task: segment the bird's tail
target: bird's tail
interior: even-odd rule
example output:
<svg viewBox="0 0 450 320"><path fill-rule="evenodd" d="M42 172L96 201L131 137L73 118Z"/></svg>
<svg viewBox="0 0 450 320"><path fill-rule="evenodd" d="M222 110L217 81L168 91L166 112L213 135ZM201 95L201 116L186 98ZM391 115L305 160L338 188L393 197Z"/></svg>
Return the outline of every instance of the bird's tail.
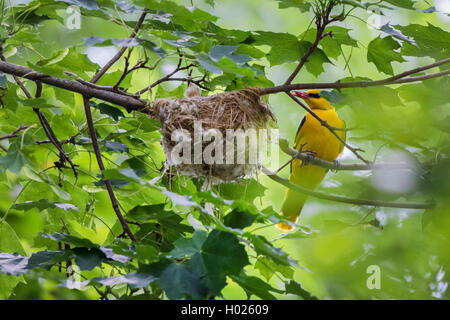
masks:
<svg viewBox="0 0 450 320"><path fill-rule="evenodd" d="M290 189L286 189L285 197L280 214L285 217L290 221L296 223L307 198L305 195L294 191ZM280 229L284 231L291 231L294 227L284 223L280 223L276 225Z"/></svg>

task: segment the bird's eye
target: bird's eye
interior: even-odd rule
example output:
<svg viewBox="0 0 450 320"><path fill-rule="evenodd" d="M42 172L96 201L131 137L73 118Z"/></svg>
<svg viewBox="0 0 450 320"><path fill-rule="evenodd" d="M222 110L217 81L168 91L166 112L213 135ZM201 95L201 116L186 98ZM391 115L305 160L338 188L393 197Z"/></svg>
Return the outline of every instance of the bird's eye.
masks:
<svg viewBox="0 0 450 320"><path fill-rule="evenodd" d="M311 93L310 92L309 97L314 98L320 98L320 95L315 93Z"/></svg>

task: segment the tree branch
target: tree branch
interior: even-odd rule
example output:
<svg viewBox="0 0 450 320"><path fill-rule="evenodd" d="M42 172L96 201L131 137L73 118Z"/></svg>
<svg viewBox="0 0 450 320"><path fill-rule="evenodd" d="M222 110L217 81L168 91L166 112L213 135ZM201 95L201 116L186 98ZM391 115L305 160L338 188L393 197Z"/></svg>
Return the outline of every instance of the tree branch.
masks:
<svg viewBox="0 0 450 320"><path fill-rule="evenodd" d="M286 139L279 139L279 146L282 151L296 159L304 160L306 163L316 165L326 169L334 170L339 171L363 171L386 170L413 170L418 167L410 165L406 163L381 163L359 164L343 164L337 161L333 162L327 161L304 152L305 151L298 151L290 147L289 146L289 141Z"/></svg>
<svg viewBox="0 0 450 320"><path fill-rule="evenodd" d="M66 153L62 147L61 143L56 136L51 127L48 121L42 112L37 108L33 108L34 112L36 113L41 124L50 142L56 147L59 152L59 165L56 163L58 170L62 167L65 161L68 162L74 174L75 180L79 179L78 178L78 174L76 170L76 166L69 157Z"/></svg>
<svg viewBox="0 0 450 320"><path fill-rule="evenodd" d="M317 29L316 32L316 37L314 42L300 60L296 68L293 72L288 78L285 83L285 85L289 85L294 79L303 67L308 60L308 59L318 46L320 41L327 36L332 36L332 32L324 33L326 27L331 23L335 21L334 19L330 19L330 15L333 8L337 3L331 0L327 5L322 8L316 8L316 25Z"/></svg>
<svg viewBox="0 0 450 320"><path fill-rule="evenodd" d="M116 86L104 86L95 84L83 79L77 75L71 72L65 71L64 73L69 76L75 78L77 82L95 89L108 91L117 93L123 95L127 96L134 97L134 95L128 93L115 87Z"/></svg>
<svg viewBox="0 0 450 320"><path fill-rule="evenodd" d="M2 61L0 61L0 71L15 76L25 78L29 80L42 82L56 87L85 95L118 105L123 107L129 112L135 110L139 111L145 109L146 102L134 96L127 96L107 90L94 88L78 82L67 79L50 76L26 67ZM306 83L283 85L260 89L259 94L264 95L303 89L329 89L360 88L422 81L427 79L439 77L449 74L450 70L446 70L441 72L407 78L403 77L438 66L443 65L450 62L450 58L425 66L410 70L386 79L374 81L332 82L334 83Z"/></svg>
<svg viewBox="0 0 450 320"><path fill-rule="evenodd" d="M47 136L53 145L58 149L59 153L59 166L56 162L55 164L60 171L62 166L64 166L66 160L70 165L74 174L75 180L77 180L78 176L76 169L76 165L72 162L70 158L65 152L46 118L39 108L33 106L33 110L37 115L39 120ZM24 93L28 99L33 99L30 93L16 75L13 75L14 80ZM36 81L36 90L35 97L38 98L41 96L42 90L42 84L40 81ZM3 46L0 42L0 60L6 64L6 59L3 54Z"/></svg>
<svg viewBox="0 0 450 320"><path fill-rule="evenodd" d="M58 149L59 153L59 166L56 162L55 164L59 170L63 166L65 161L67 161L71 167L76 181L78 177L78 174L76 170L76 166L71 160L62 147L61 143L56 136L50 124L43 113L41 112L39 108L33 107L33 111L37 114L39 120L47 136L52 144ZM36 92L35 97L38 98L41 96L42 90L42 86L41 82L37 81L36 84ZM31 96L28 91L24 91L27 96L31 98ZM22 90L26 89L22 84Z"/></svg>
<svg viewBox="0 0 450 320"><path fill-rule="evenodd" d="M205 90L209 90L208 88L204 87L201 83L205 81L205 76L198 80L194 80L189 76L190 77L180 78L173 78L171 77L180 71L187 70L195 66L194 64L190 64L186 66L182 67L181 66L183 61L183 57L181 53L179 53L179 59L178 63L176 67L173 71L159 79L145 88L137 92L136 92L135 96L140 96L147 91L164 82L171 81L178 81L191 82L195 84L199 87Z"/></svg>
<svg viewBox="0 0 450 320"><path fill-rule="evenodd" d="M202 79L194 80L193 78L189 77L185 77L181 78L170 78L160 79L154 83L150 86L136 93L138 96L147 91L151 89L157 85L163 82L172 81L189 82L194 84L200 88L201 88L208 91L211 90L200 83L205 82L205 77L200 78Z"/></svg>
<svg viewBox="0 0 450 320"><path fill-rule="evenodd" d="M128 52L128 55L124 57L125 61L125 66L121 76L113 87L116 91L119 91L119 86L121 83L126 77L128 75L132 72L136 70L141 69L154 70L159 62L162 60L158 59L153 66L147 66L148 59L142 60L139 58L137 62L133 67L129 68L130 64L129 63L130 56L132 51L131 47Z"/></svg>
<svg viewBox="0 0 450 320"><path fill-rule="evenodd" d="M78 133L74 135L67 139L66 139L59 141L61 145L68 144L76 144L75 138L80 134ZM42 144L51 143L51 141L49 140L43 140L39 141L35 141L35 143L39 145Z"/></svg>
<svg viewBox="0 0 450 320"><path fill-rule="evenodd" d="M91 80L92 83L96 83L107 71L116 61L120 59L124 52L126 51L127 47L122 47L111 59L108 63L95 74ZM139 19L129 39L134 39L138 32L145 19L145 17L148 11L148 9L144 9L144 10Z"/></svg>
<svg viewBox="0 0 450 320"><path fill-rule="evenodd" d="M86 118L89 130L94 151L97 161L99 167L102 173L106 170L105 169L101 155L96 134L91 112L90 107L89 99L87 96L83 96L83 101ZM122 226L124 233L126 233L132 241L136 241L136 240L120 210L118 202L113 191L111 183L109 179L103 179L114 210Z"/></svg>
<svg viewBox="0 0 450 320"><path fill-rule="evenodd" d="M338 82L326 83L311 83L287 84L261 89L260 93L261 95L272 94L282 92L286 92L294 90L311 89L335 89L356 88L360 88L407 83L421 81L446 75L450 73L450 69L435 73L406 78L407 76L449 63L450 61L450 57L425 66L412 69L391 77L385 79L372 81L369 80L365 81Z"/></svg>
<svg viewBox="0 0 450 320"><path fill-rule="evenodd" d="M96 98L118 105L123 106L129 113L133 110L141 110L145 108L146 102L136 97L125 96L118 93L112 92L106 90L93 88L87 85L79 83L79 82L61 78L54 77L41 73L29 68L2 61L0 61L0 71L5 73L35 81L39 81L56 87Z"/></svg>
<svg viewBox="0 0 450 320"><path fill-rule="evenodd" d="M9 134L5 135L0 137L0 140L3 140L20 136L21 135L17 134L19 132L25 130L31 126L23 125L22 125Z"/></svg>
<svg viewBox="0 0 450 320"><path fill-rule="evenodd" d="M352 204L357 205L362 205L380 207L398 208L411 209L430 209L434 208L436 204L434 202L426 203L402 203L386 201L365 199L351 198L335 195L331 195L311 190L295 184L291 182L287 179L281 177L275 173L264 167L262 167L262 172L268 176L271 179L290 189L303 194L317 198L336 202Z"/></svg>

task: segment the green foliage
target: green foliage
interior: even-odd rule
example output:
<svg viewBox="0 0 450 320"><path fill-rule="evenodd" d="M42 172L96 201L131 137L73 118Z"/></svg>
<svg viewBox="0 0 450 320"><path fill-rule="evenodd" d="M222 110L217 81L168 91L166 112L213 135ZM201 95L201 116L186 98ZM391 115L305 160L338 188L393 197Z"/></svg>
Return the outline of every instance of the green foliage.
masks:
<svg viewBox="0 0 450 320"><path fill-rule="evenodd" d="M377 185L377 173L330 172L319 191L372 199L420 201L434 198L439 205L429 212L342 206L310 198L294 233L282 233L273 225L287 221L278 214L285 189L263 177L215 185L205 192L204 179L181 176L166 168L159 122L140 113L96 99L90 99L94 122L106 171L99 171L79 94L44 84L41 97L28 99L12 77L0 72L0 138L25 125L30 126L0 143L0 299L212 299L287 299L336 299L449 298L449 292L441 289L448 280L450 225L449 197L450 145L448 76L407 85L322 91L352 130L348 134L348 142L364 149L366 159L398 160L395 155L421 165L404 190L385 189L399 177ZM317 30L312 19L312 0L245 1L250 9L242 8L243 20L226 25L241 1L205 1L134 0L117 2L108 0L17 1L2 10L0 36L6 60L50 75L69 79L66 70L87 81L101 68L91 53L111 47L127 47L128 68L145 60L148 67L125 75L118 88L131 95L171 72L183 56L182 67L193 66L176 74L180 77L191 76L213 92L237 90L249 86L268 87L281 84L315 42ZM298 78L303 82L369 80L395 74L393 70L408 70L401 62L419 57L417 64L448 58L450 37L434 8L416 1L390 0L374 2L340 0L331 17L349 12L344 21L334 22L323 31L327 34L308 59ZM292 140L303 114L296 106L274 94L268 100L276 116L280 132ZM182 97L186 83L166 82L141 95L142 100ZM77 176L48 139L33 108L39 108L51 125L64 150L76 166ZM124 237L122 227L111 207L104 180L108 178L136 242ZM126 64L123 56L96 84L106 87L116 86ZM380 265L383 273L381 290L366 289L367 265ZM364 24L374 8L388 14L393 20L376 31ZM82 22L80 29L67 30L65 11L70 4L80 7ZM149 12L136 39L129 38L143 7ZM258 21L262 3L274 9L274 21ZM25 88L34 96L36 84L24 79ZM265 28L249 28L239 25L249 21ZM354 160L347 152L343 159Z"/></svg>
<svg viewBox="0 0 450 320"><path fill-rule="evenodd" d="M449 33L444 30L429 23L428 22L427 26L412 24L405 26L396 25L395 28L400 30L405 35L413 39L415 44L407 43L402 47L401 54L408 56L420 56L418 57L428 56L439 60L447 58L449 55L449 51L450 37Z"/></svg>
<svg viewBox="0 0 450 320"><path fill-rule="evenodd" d="M0 223L0 252L16 252L21 254L25 253L23 248L17 235L11 227L7 222ZM0 274L0 299L4 300L8 298L10 294L14 289L21 279L20 277L16 277L12 275L8 275L4 273L5 274ZM4 258L2 253L0 259L0 260L3 265Z"/></svg>
<svg viewBox="0 0 450 320"><path fill-rule="evenodd" d="M317 300L317 298L313 296L301 287L301 285L293 280L289 280L291 281L285 283L285 290L287 294L293 294L301 297L305 299L306 300Z"/></svg>
<svg viewBox="0 0 450 320"><path fill-rule="evenodd" d="M277 0L279 3L279 7L280 9L294 7L300 9L300 11L304 12L309 10L310 8L310 4L305 0Z"/></svg>
<svg viewBox="0 0 450 320"><path fill-rule="evenodd" d="M266 56L272 67L273 66L285 63L298 61L299 57L302 57L308 50L311 47L312 43L308 41L300 40L292 34L284 33L265 32L261 31L250 38L251 43L255 45L267 45L271 48ZM322 50L318 49L310 56L310 62L307 66L308 71L315 75L321 74L324 70L322 65L327 62L330 62L326 55Z"/></svg>
<svg viewBox="0 0 450 320"><path fill-rule="evenodd" d="M393 38L389 37L382 38L378 37L371 42L368 47L368 51L367 60L374 63L379 71L388 74L393 75L393 71L391 63L394 61L402 62L405 61L400 53L396 52L396 49L400 48L400 46Z"/></svg>

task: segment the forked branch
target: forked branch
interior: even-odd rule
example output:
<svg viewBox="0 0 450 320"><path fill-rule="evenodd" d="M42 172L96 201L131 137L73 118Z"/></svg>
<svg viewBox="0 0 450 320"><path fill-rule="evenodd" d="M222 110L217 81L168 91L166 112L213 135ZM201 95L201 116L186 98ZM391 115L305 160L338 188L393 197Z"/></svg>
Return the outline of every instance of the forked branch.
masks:
<svg viewBox="0 0 450 320"><path fill-rule="evenodd" d="M31 126L23 125L19 126L19 127L9 134L2 136L0 136L0 140L3 140L12 138L20 136L18 133L21 131L28 129Z"/></svg>
<svg viewBox="0 0 450 320"><path fill-rule="evenodd" d="M186 77L178 77L174 78L173 76L177 73L181 71L188 70L195 66L195 64L189 64L185 66L182 66L183 60L183 55L179 52L179 60L177 65L175 69L166 75L144 88L137 92L134 96L139 97L146 92L152 89L158 85L164 82L171 81L177 81L190 82L195 84L199 87L205 90L209 89L201 84L206 80L206 75L199 79L194 79L190 76Z"/></svg>
<svg viewBox="0 0 450 320"><path fill-rule="evenodd" d="M127 47L122 47L111 59L108 63L95 74L91 80L92 83L96 83L109 69L111 66L115 64L115 62L119 60L125 51L126 51ZM130 40L135 38L145 19L146 15L148 11L147 9L144 9L137 23L130 36Z"/></svg>
<svg viewBox="0 0 450 320"><path fill-rule="evenodd" d="M300 60L296 68L286 81L284 85L289 85L294 79L303 67L310 57L318 47L320 41L324 38L328 36L332 36L332 32L324 32L326 27L330 24L340 19L340 15L333 18L329 17L333 8L337 5L337 1L332 0L327 2L325 1L322 2L320 1L313 4L316 17L315 21L316 25L316 35L314 43L310 47Z"/></svg>

